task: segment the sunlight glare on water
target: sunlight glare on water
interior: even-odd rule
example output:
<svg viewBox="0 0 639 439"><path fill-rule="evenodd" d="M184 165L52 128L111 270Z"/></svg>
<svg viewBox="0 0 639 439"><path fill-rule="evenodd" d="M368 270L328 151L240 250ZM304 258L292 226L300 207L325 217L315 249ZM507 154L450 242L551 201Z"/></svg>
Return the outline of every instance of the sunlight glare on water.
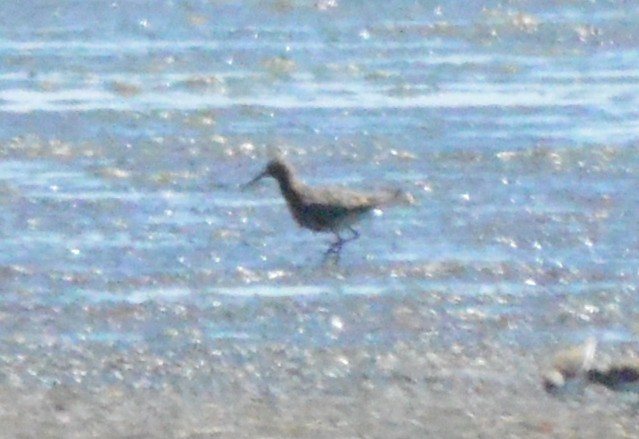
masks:
<svg viewBox="0 0 639 439"><path fill-rule="evenodd" d="M639 6L625 1L507 1L397 2L320 0L133 2L99 0L11 2L0 2L0 114L0 323L3 335L0 350L1 421L8 437L53 435L69 437L361 437L471 437L470 431L488 437L636 437L636 421L613 394L593 391L574 404L588 405L588 418L542 393L537 368L558 344L576 344L591 335L599 339L604 361L618 354L637 356L638 198ZM241 189L276 154L284 155L308 184L409 192L417 202L382 210L356 226L362 237L346 245L337 264L323 263L323 255L334 236L301 229L293 221L273 179Z"/></svg>

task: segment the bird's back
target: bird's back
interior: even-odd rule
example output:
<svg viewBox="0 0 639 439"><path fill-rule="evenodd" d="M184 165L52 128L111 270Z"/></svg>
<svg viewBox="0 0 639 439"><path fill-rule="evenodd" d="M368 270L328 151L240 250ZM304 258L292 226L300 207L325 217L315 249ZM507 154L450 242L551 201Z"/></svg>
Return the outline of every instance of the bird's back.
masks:
<svg viewBox="0 0 639 439"><path fill-rule="evenodd" d="M358 221L362 216L376 208L392 200L395 195L388 193L380 193L372 194L348 190L340 187L328 188L314 188L304 187L299 190L301 209L297 212L293 211L297 221L303 226L316 231L330 230L335 231L349 226Z"/></svg>

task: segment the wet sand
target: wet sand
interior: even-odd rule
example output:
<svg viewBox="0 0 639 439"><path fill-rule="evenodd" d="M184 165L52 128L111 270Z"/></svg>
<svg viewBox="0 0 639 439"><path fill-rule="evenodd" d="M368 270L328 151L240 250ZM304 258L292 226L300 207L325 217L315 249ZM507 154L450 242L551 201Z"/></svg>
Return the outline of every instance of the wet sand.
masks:
<svg viewBox="0 0 639 439"><path fill-rule="evenodd" d="M269 386L236 377L212 366L211 389L204 384L193 390L192 383L171 382L159 389L135 389L125 384L108 385L98 390L90 390L78 385L69 385L23 389L4 384L0 389L2 437L131 438L400 438L426 435L451 438L513 437L522 438L567 438L635 437L639 433L636 421L638 407L636 395L622 395L609 392L602 387L587 389L583 396L560 399L548 396L540 387L535 368L512 352L495 352L482 357L442 354L402 347L399 353L387 353L379 358L379 365L366 367L367 372L349 374L348 380L325 370L301 372L294 367L268 372L280 381ZM327 355L346 360L368 354L341 350L337 352L306 352L310 362L324 362ZM315 383L301 382L300 375L321 374ZM406 363L420 365L419 371L401 365ZM223 393L219 391L220 381L225 381Z"/></svg>
<svg viewBox="0 0 639 439"><path fill-rule="evenodd" d="M420 299L413 296L323 296L315 298L277 298L227 306L224 312L228 320L272 321L291 325L291 337L284 340L225 338L206 341L197 330L205 315L196 309L160 309L147 305L130 305L126 311L143 321L162 312L178 325L157 328L156 341L134 342L128 347L120 343L68 342L39 340L16 356L3 355L0 395L2 437L129 438L397 438L414 437L479 438L505 437L522 438L621 438L639 435L636 418L639 407L639 394L612 392L601 386L590 385L582 392L554 396L544 392L540 372L561 345L550 340L528 349L517 342L519 331L551 330L540 317L516 321L477 312L463 315L442 311L439 302L426 294ZM629 346L604 347L599 361L605 361ZM316 332L311 328L322 321Z"/></svg>
<svg viewBox="0 0 639 439"><path fill-rule="evenodd" d="M639 206L638 6L622 0L580 2L555 0L426 2L271 1L78 1L27 7L18 0L0 1L0 17L10 17L0 35L0 187L0 438L487 438L638 438L637 397L590 385L581 394L549 395L543 390L541 374L556 351L593 337L600 343L595 365L638 354ZM273 181L242 193L238 188L263 167L274 152L283 152L310 185L343 185L360 190L402 189L416 196L415 206L389 210L360 224L361 238L345 247L339 267L324 268L320 261L330 239L296 228Z"/></svg>

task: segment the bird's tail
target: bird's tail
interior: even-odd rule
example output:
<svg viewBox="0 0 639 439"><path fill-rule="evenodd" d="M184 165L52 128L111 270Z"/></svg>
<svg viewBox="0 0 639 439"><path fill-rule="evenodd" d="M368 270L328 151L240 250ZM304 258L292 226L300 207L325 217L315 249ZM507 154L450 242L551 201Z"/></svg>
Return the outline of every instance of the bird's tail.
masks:
<svg viewBox="0 0 639 439"><path fill-rule="evenodd" d="M383 194L380 198L378 202L378 206L380 207L398 205L413 205L417 204L415 197L409 192L399 189L387 192Z"/></svg>

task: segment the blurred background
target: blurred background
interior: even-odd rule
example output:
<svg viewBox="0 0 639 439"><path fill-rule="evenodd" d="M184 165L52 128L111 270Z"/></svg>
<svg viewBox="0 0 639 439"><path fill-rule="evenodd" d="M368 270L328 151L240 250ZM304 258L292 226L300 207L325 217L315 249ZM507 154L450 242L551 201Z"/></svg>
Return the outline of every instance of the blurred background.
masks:
<svg viewBox="0 0 639 439"><path fill-rule="evenodd" d="M590 335L599 340L602 360L636 353L638 304L637 290L639 129L639 5L622 1L348 1L342 0L204 1L4 1L0 5L0 418L9 437L408 437L425 434L450 437L568 437L626 437L636 435L635 400L595 388L566 402L544 394L537 370L558 346L579 344ZM345 247L339 265L321 263L330 237L298 228L272 179L244 192L239 190L275 153L285 155L309 185L343 185L364 190L399 188L413 194L418 204L391 209L360 224L361 238Z"/></svg>

